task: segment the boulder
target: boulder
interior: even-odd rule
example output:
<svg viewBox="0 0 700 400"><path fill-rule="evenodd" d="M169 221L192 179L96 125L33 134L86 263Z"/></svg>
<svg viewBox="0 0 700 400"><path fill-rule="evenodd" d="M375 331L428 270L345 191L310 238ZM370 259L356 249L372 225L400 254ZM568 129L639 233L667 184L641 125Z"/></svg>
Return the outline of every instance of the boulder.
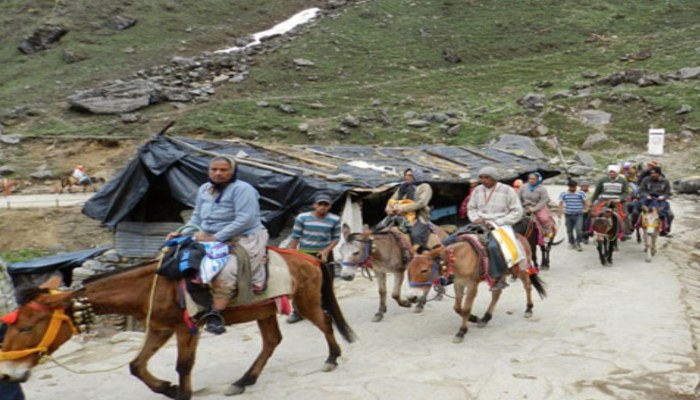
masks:
<svg viewBox="0 0 700 400"><path fill-rule="evenodd" d="M700 192L700 176L696 175L697 176L690 176L679 180L674 182L673 185L676 192L681 193L692 194L696 194Z"/></svg>
<svg viewBox="0 0 700 400"><path fill-rule="evenodd" d="M612 114L599 110L582 110L581 113L582 120L585 124L595 126L599 126L609 124Z"/></svg>
<svg viewBox="0 0 700 400"><path fill-rule="evenodd" d="M415 119L407 122L407 125L414 128L421 128L426 127L430 125L430 122L422 119Z"/></svg>
<svg viewBox="0 0 700 400"><path fill-rule="evenodd" d="M294 59L293 62L296 65L294 66L303 67L311 67L315 66L315 63L307 59L299 58L298 59Z"/></svg>
<svg viewBox="0 0 700 400"><path fill-rule="evenodd" d="M676 112L675 110L675 115L681 115L689 113L693 111L693 109L690 105L686 104L683 104Z"/></svg>
<svg viewBox="0 0 700 400"><path fill-rule="evenodd" d="M700 67L688 67L686 68L682 68L678 70L676 77L681 80L694 79L699 79L700 77Z"/></svg>
<svg viewBox="0 0 700 400"><path fill-rule="evenodd" d="M113 15L104 25L105 27L111 29L121 31L129 28L133 26L137 23L137 19L121 15Z"/></svg>
<svg viewBox="0 0 700 400"><path fill-rule="evenodd" d="M538 159L544 159L545 157L544 153L538 148L533 139L525 136L509 134L504 134L499 137L497 141L491 143L489 147L496 149L507 151Z"/></svg>
<svg viewBox="0 0 700 400"><path fill-rule="evenodd" d="M161 87L151 81L140 79L136 79L128 82L119 81L94 89L83 91L79 91L67 98L71 108L96 114L122 114L131 112L146 107L159 101L161 96Z"/></svg>
<svg viewBox="0 0 700 400"><path fill-rule="evenodd" d="M586 149L590 149L595 147L602 143L607 141L609 139L607 135L605 133L599 132L597 133L589 136L584 142L581 147L581 148Z"/></svg>
<svg viewBox="0 0 700 400"><path fill-rule="evenodd" d="M7 165L2 165L4 166L0 166L0 176L6 176L11 174L15 172L15 168L13 166Z"/></svg>
<svg viewBox="0 0 700 400"><path fill-rule="evenodd" d="M595 167L598 165L597 164L594 158L592 157L590 153L583 151L579 151L575 156L576 161L581 164L587 166L591 167Z"/></svg>
<svg viewBox="0 0 700 400"><path fill-rule="evenodd" d="M63 36L68 33L67 29L60 25L46 24L40 27L29 37L23 40L18 47L18 50L26 54L32 54L47 49L49 45L58 41Z"/></svg>
<svg viewBox="0 0 700 400"><path fill-rule="evenodd" d="M518 104L527 109L540 109L544 107L545 101L545 95L541 94L529 93L517 100Z"/></svg>

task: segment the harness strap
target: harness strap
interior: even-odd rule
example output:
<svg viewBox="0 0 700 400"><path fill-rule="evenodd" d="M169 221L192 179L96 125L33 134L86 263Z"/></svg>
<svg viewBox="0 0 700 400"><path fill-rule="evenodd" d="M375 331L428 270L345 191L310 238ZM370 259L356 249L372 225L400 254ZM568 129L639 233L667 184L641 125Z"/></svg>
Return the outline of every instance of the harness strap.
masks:
<svg viewBox="0 0 700 400"><path fill-rule="evenodd" d="M7 361L14 360L28 356L37 353L41 355L47 353L50 346L54 341L63 323L67 323L73 334L79 333L72 320L65 313L64 308L53 309L52 317L48 328L39 344L33 348L23 350L0 352L0 361ZM44 309L46 308L40 305L38 305Z"/></svg>

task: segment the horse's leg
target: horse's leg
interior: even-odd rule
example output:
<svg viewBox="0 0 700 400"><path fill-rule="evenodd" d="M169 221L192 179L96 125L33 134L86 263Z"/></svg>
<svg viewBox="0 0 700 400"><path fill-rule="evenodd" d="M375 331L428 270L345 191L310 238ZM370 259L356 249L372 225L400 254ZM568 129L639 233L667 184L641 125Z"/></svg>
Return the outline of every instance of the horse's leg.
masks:
<svg viewBox="0 0 700 400"><path fill-rule="evenodd" d="M477 294L479 281L469 281L466 287L466 298L460 310L457 297L461 300L461 292L458 297L458 289L456 281L455 283L455 303L454 307L462 319L460 328L453 339L453 343L461 343L468 330L468 322L474 321L471 311ZM460 292L464 290L464 286L459 287Z"/></svg>
<svg viewBox="0 0 700 400"><path fill-rule="evenodd" d="M552 240L554 240L553 238L545 244L541 249L542 257L542 264L543 268L548 269L550 268L550 255L552 244Z"/></svg>
<svg viewBox="0 0 700 400"><path fill-rule="evenodd" d="M230 396L240 394L244 392L247 386L255 384L267 361L281 341L282 337L277 320L277 316L273 314L267 317L257 320L262 339L262 348L260 353L251 366L240 379L230 385L224 395ZM309 314L308 311L303 316L315 324L317 324L318 315L315 313ZM294 305L301 310L303 306L300 308L298 300ZM323 314L319 305L318 313Z"/></svg>
<svg viewBox="0 0 700 400"><path fill-rule="evenodd" d="M168 340L173 334L174 330L149 330L143 346L141 350L135 359L130 362L130 373L139 379L153 391L171 398L175 399L178 394L178 387L167 381L162 380L155 377L148 371L147 366L148 361Z"/></svg>
<svg viewBox="0 0 700 400"><path fill-rule="evenodd" d="M526 269L522 269L520 273L520 278L523 284L526 294L526 309L524 315L525 318L530 318L533 313L532 311L534 306L533 304L531 292L532 292L532 286L530 278L528 273Z"/></svg>
<svg viewBox="0 0 700 400"><path fill-rule="evenodd" d="M538 246L535 238L535 242L531 242L530 244L532 261L532 265L537 268L539 269L540 265L538 264L537 253L537 248Z"/></svg>
<svg viewBox="0 0 700 400"><path fill-rule="evenodd" d="M404 307L411 308L411 302L401 297L401 289L403 284L405 273L404 269L400 268L393 272L394 280L394 285L392 293L392 298L396 301L399 306ZM386 306L384 311L386 312Z"/></svg>
<svg viewBox="0 0 700 400"><path fill-rule="evenodd" d="M617 246L617 239L612 239L614 240L606 240L607 248L607 260L608 264L612 265L613 263L613 254L614 250Z"/></svg>
<svg viewBox="0 0 700 400"><path fill-rule="evenodd" d="M298 305L298 309L301 315L320 329L323 333L329 349L329 355L324 364L322 371L327 372L334 370L337 366L337 359L341 354L341 349L335 338L330 315L324 311L321 305L321 300L318 295L318 291L309 291L302 293L299 290L295 295L295 306Z"/></svg>
<svg viewBox="0 0 700 400"><path fill-rule="evenodd" d="M377 280L379 299L379 306L378 310L373 317L372 322L378 322L382 320L385 313L386 313L387 309L386 299L387 293L386 283L387 279L385 271L376 269L375 272Z"/></svg>
<svg viewBox="0 0 700 400"><path fill-rule="evenodd" d="M495 307L500 297L502 290L498 290L494 291L491 291L492 297L491 301L487 310L484 315L479 321L477 326L481 328L485 327L492 318Z"/></svg>
<svg viewBox="0 0 700 400"><path fill-rule="evenodd" d="M605 266L607 261L606 262L605 249L605 242L602 240L597 240L599 239L596 240L598 255L599 253L599 258L602 265Z"/></svg>
<svg viewBox="0 0 700 400"><path fill-rule="evenodd" d="M176 331L178 350L176 369L179 377L179 386L176 400L189 400L192 394L191 373L195 362L197 346L200 335L191 333L189 329L183 328Z"/></svg>
<svg viewBox="0 0 700 400"><path fill-rule="evenodd" d="M645 231L644 236L644 243L645 261L647 262L651 262L652 258L652 234L649 233Z"/></svg>

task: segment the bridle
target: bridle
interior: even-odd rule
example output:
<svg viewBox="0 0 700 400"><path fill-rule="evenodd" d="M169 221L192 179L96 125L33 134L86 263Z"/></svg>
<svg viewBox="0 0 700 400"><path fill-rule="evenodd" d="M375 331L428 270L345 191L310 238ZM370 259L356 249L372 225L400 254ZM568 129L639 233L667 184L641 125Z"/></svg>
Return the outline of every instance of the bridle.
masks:
<svg viewBox="0 0 700 400"><path fill-rule="evenodd" d="M341 265L351 267L358 267L364 270L373 268L372 264L374 260L372 256L375 247L374 240L374 236L369 236L368 238L363 240L359 239L353 239L354 242L362 243L362 257L357 262L343 261L342 260Z"/></svg>
<svg viewBox="0 0 700 400"><path fill-rule="evenodd" d="M26 306L37 311L51 313L51 320L48 327L41 340L35 347L27 349L12 351L0 351L0 361L10 361L37 354L41 357L47 354L49 349L56 339L63 324L67 324L72 334L80 333L88 330L89 323L93 322L93 318L92 306L81 299L74 299L70 307L47 307L35 301L29 302ZM19 315L19 308L5 317L10 317L7 322L10 325L14 323ZM66 314L66 310L70 308L73 312L72 317ZM76 326L75 322L79 323L80 331Z"/></svg>

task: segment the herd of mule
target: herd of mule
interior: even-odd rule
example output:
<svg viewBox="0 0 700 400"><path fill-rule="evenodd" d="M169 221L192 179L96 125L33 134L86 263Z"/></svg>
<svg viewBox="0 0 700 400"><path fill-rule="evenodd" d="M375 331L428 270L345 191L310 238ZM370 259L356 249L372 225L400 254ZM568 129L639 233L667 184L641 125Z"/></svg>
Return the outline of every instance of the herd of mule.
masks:
<svg viewBox="0 0 700 400"><path fill-rule="evenodd" d="M146 322L146 335L142 349L130 364L130 372L154 392L179 400L190 399L192 395L191 376L200 335L192 333L192 326L183 319L177 296L178 284L156 274L157 262L153 261L136 267L87 279L82 288L60 292L52 288L35 288L21 293L20 306L16 311L3 317L1 321L9 326L0 357L0 379L11 382L22 382L28 379L32 368L46 355L50 355L73 336L84 330L89 319L88 313L129 315ZM484 327L491 319L502 291L491 291L491 302L481 319L474 315L472 309L479 284L488 279L488 263L477 242L482 239L477 232L458 231L447 244L419 254L412 254L403 233L393 228L375 232L354 233L344 230L344 242L340 249L342 267L341 278L351 281L360 269L377 276L380 303L372 321L379 322L386 312L386 275L394 275L392 297L400 306L408 308L415 304L414 312L421 312L433 287L439 289L438 296L444 293L443 285L454 284L454 298L453 309L462 321L453 339L455 343L463 341L470 321ZM331 268L319 265L316 259L295 251L270 248L279 253L289 267L292 291L290 297L299 313L322 331L330 351L321 370L328 371L335 369L341 350L335 338L333 325L347 342L353 342L356 336L343 316L334 292ZM532 287L543 299L546 294L545 285L539 275L540 270L549 269L549 252L555 243L554 236L543 238L541 228L534 218L527 218L516 228L518 241L526 256L507 271L512 278L521 280L526 293L525 318L533 314ZM256 306L227 309L224 315L227 324L257 321L262 338L262 349L250 368L228 388L226 395L237 395L256 382L269 358L282 339L277 317L279 302L267 301ZM611 263L621 224L614 212L607 210L591 219L591 227L603 265ZM148 360L174 335L177 343L177 384L152 376L147 367ZM652 209L634 217L640 221L635 226L643 229L648 262L653 255L659 230L658 211ZM401 292L405 275L411 288L404 297ZM441 242L448 235L444 232L438 231ZM538 264L536 255L537 248L542 253Z"/></svg>

